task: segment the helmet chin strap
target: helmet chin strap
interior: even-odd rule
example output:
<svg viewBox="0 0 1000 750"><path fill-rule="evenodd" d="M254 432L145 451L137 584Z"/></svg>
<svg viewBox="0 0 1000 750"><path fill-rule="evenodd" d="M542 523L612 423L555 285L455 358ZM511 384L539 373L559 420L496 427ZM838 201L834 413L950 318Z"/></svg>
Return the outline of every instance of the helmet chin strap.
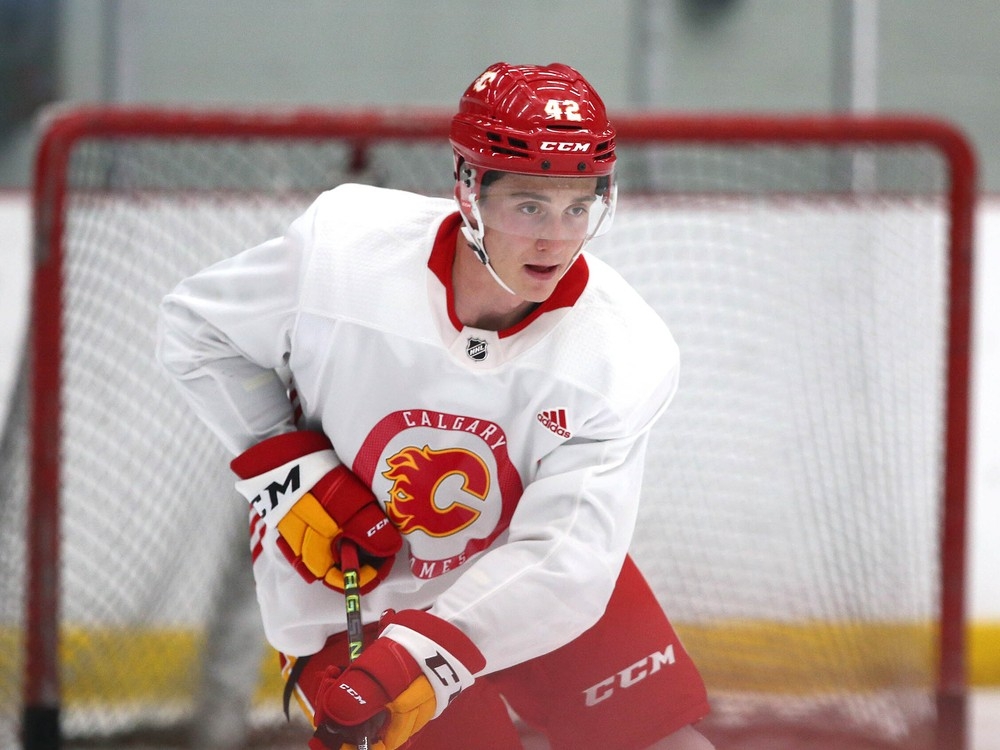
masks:
<svg viewBox="0 0 1000 750"><path fill-rule="evenodd" d="M484 227L475 194L471 194L470 199L471 212L475 221L475 227L471 224L464 211L459 210L463 223L461 230L471 248L480 262L484 265L495 282L504 290L513 296L517 295L498 275L492 265L484 245L483 237L484 233L483 229L476 227Z"/></svg>
<svg viewBox="0 0 1000 750"><path fill-rule="evenodd" d="M513 296L517 294L499 277L491 263L483 245L481 238L477 237L477 232L464 225L462 231L468 243L470 248L485 267L495 282L504 290Z"/></svg>

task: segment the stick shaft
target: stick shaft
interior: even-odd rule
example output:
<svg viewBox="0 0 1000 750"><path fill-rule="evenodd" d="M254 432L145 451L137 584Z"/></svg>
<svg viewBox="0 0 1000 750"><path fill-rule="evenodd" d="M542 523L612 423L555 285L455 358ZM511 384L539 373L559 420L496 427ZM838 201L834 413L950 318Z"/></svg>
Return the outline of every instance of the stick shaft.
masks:
<svg viewBox="0 0 1000 750"><path fill-rule="evenodd" d="M361 604L359 582L359 571L360 567L357 548L353 542L345 539L341 541L340 550L342 569L344 576L344 586L346 619L349 649L349 658L352 662L359 657L363 649L363 622L361 614Z"/></svg>
<svg viewBox="0 0 1000 750"><path fill-rule="evenodd" d="M345 538L340 541L340 549L341 565L344 577L344 587L346 618L349 652L349 658L352 663L360 656L364 646L363 623L361 612L361 605L359 579L360 564L357 547L354 542ZM369 750L369 737L365 735L359 739L357 746L358 750Z"/></svg>

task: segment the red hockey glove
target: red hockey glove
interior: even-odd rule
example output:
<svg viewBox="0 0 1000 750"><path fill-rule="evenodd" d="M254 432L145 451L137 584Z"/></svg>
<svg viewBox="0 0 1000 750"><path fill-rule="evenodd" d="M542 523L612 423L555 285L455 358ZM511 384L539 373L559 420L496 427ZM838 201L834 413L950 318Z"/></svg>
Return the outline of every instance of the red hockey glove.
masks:
<svg viewBox="0 0 1000 750"><path fill-rule="evenodd" d="M235 486L247 498L266 524L279 532L278 546L300 575L308 582L320 580L333 589L343 592L343 573L341 569L337 542L342 536L355 541L361 554L360 586L362 593L369 591L388 575L402 542L399 532L389 520L368 487L339 462L326 435L313 431L298 431L284 434L262 441L234 459L230 466L241 479Z"/></svg>
<svg viewBox="0 0 1000 750"><path fill-rule="evenodd" d="M329 667L318 690L314 706L317 728L310 745L311 750L341 750L355 747L363 734L369 736L372 750L395 750L441 713L458 694L474 682L474 674L485 667L485 659L477 647L458 628L431 614L416 610L405 610L397 613L390 610L381 618L384 629L365 651L345 669Z"/></svg>

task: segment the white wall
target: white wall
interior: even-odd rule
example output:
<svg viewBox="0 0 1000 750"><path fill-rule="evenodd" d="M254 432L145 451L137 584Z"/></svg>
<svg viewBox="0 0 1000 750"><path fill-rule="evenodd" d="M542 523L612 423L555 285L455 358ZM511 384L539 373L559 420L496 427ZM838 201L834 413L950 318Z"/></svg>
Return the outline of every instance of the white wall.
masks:
<svg viewBox="0 0 1000 750"><path fill-rule="evenodd" d="M15 192L0 192L0 425L4 424L7 415L10 396L16 375L22 341L25 335L30 261L30 220L29 199L26 194Z"/></svg>
<svg viewBox="0 0 1000 750"><path fill-rule="evenodd" d="M1000 198L987 198L982 201L977 220L975 354L972 429L973 445L970 481L971 504L969 612L973 620L1000 620L1000 577L994 573L1000 569L1000 548L993 538L1000 525L1000 445L1000 375L1000 295L986 293L1000 287ZM0 341L0 422L6 417L10 392L15 378L27 313L28 280L30 263L30 214L28 194L17 192L0 193Z"/></svg>
<svg viewBox="0 0 1000 750"><path fill-rule="evenodd" d="M971 581L970 610L976 619L1000 620L1000 546L995 542L1000 525L1000 401L1000 296L995 292L1000 286L1000 197L990 197L981 201L977 219L975 270L976 274L973 389L972 444L970 485L971 497L971 557Z"/></svg>

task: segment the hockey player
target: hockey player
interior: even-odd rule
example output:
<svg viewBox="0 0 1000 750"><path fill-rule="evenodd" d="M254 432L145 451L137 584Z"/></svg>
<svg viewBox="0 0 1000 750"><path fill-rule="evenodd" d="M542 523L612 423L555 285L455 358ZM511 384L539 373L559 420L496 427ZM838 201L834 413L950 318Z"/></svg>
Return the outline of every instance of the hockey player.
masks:
<svg viewBox="0 0 1000 750"><path fill-rule="evenodd" d="M609 229L616 205L615 134L600 97L580 74L566 65L519 66L497 63L478 76L463 95L451 128L457 201L348 184L323 193L283 235L184 280L162 303L158 355L196 411L233 453L237 488L250 502L253 569L266 635L280 653L288 688L317 728L310 747L353 747L369 736L375 749L521 748L511 710L559 749L659 748L704 750L712 745L692 726L709 712L703 681L627 551L636 518L647 436L677 389L678 351L664 323L615 272L583 249L589 239ZM362 612L368 625L368 645L354 662L348 656L340 540L351 539L361 551ZM292 375L293 399L280 372Z"/></svg>

